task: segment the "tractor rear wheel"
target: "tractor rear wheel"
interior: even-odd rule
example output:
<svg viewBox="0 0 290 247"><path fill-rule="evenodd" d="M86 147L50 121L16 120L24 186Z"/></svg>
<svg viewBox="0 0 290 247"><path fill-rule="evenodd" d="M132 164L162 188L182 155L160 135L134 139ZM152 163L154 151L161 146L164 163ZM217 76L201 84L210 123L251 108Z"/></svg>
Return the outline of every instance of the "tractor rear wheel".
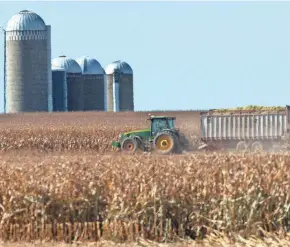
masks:
<svg viewBox="0 0 290 247"><path fill-rule="evenodd" d="M138 148L138 143L135 139L131 138L127 138L122 141L121 146L122 151L130 153L134 153Z"/></svg>
<svg viewBox="0 0 290 247"><path fill-rule="evenodd" d="M168 154L174 152L176 147L178 146L176 137L172 134L168 132L162 132L158 134L157 134L154 139L153 142L153 146L156 151L161 154Z"/></svg>

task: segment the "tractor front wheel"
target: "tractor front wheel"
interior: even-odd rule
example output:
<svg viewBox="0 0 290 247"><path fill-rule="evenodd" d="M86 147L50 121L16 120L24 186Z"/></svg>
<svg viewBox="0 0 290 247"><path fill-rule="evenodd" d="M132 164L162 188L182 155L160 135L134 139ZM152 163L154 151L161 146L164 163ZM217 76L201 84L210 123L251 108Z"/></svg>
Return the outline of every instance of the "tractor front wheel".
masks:
<svg viewBox="0 0 290 247"><path fill-rule="evenodd" d="M124 139L121 145L122 152L123 151L129 153L134 153L138 148L138 143L135 139L131 138L127 138L125 139Z"/></svg>
<svg viewBox="0 0 290 247"><path fill-rule="evenodd" d="M163 154L167 154L172 153L175 149L177 145L177 141L174 135L170 133L166 132L162 132L158 134L157 134L153 141L153 144L154 148L158 153Z"/></svg>

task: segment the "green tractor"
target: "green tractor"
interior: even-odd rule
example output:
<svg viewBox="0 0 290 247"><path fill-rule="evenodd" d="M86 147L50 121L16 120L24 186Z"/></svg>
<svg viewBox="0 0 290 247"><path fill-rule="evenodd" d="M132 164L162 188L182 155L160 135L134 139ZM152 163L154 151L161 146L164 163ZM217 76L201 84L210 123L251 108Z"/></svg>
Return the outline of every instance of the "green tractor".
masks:
<svg viewBox="0 0 290 247"><path fill-rule="evenodd" d="M159 116L151 116L146 122L149 120L151 124L150 128L139 130L132 131L124 133L119 135L119 141L115 141L112 143L112 147L119 148L123 151L131 153L141 150L145 152L153 149L160 154L164 154L177 153L181 152L180 134L179 130L175 126L175 117Z"/></svg>

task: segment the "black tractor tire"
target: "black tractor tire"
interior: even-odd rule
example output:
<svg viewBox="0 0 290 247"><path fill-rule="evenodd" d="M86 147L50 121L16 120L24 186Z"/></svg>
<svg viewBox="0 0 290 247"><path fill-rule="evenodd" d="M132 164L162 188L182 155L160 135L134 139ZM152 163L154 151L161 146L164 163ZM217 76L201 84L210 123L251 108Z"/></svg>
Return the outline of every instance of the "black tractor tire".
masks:
<svg viewBox="0 0 290 247"><path fill-rule="evenodd" d="M134 139L136 140L138 149L140 149L140 151L144 151L145 149L145 143L141 140L143 139L137 138L135 137Z"/></svg>
<svg viewBox="0 0 290 247"><path fill-rule="evenodd" d="M168 154L176 152L176 150L179 146L178 140L177 139L175 135L169 132L159 132L154 138L153 143L153 147L156 152L160 154Z"/></svg>
<svg viewBox="0 0 290 247"><path fill-rule="evenodd" d="M133 153L137 151L139 145L138 144L137 140L133 138L127 137L129 138L126 138L122 141L121 146L121 150L124 152L129 153Z"/></svg>

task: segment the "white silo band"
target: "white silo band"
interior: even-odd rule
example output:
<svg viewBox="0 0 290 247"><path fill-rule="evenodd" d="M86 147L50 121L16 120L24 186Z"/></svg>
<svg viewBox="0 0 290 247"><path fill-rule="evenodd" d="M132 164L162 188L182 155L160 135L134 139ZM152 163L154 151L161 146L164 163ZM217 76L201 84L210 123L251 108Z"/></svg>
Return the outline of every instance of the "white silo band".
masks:
<svg viewBox="0 0 290 247"><path fill-rule="evenodd" d="M107 76L108 75L104 74L104 110L107 111L108 111L107 106Z"/></svg>
<svg viewBox="0 0 290 247"><path fill-rule="evenodd" d="M119 83L114 80L113 83L113 93L114 97L113 98L114 112L119 112L120 108L119 110Z"/></svg>

